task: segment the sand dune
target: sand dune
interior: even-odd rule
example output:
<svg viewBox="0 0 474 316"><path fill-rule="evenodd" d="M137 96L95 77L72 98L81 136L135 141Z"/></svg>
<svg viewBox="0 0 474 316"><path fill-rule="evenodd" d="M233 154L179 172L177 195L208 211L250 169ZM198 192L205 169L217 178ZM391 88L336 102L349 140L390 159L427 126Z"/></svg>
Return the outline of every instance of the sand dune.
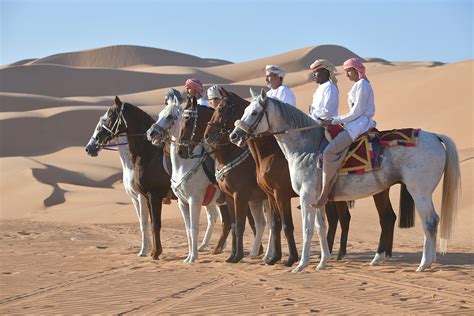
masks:
<svg viewBox="0 0 474 316"><path fill-rule="evenodd" d="M170 65L182 66L205 67L209 67L231 63L224 60L200 58L195 56L162 49L138 46L126 45L117 45L114 46L68 53L62 53L31 61L27 64L52 64L79 67L119 68L128 67L138 65L151 65L155 66Z"/></svg>
<svg viewBox="0 0 474 316"><path fill-rule="evenodd" d="M472 278L473 235L474 145L473 112L474 60L445 64L433 61L392 62L377 58L365 58L368 76L375 90L377 120L379 129L414 127L451 136L457 145L461 162L462 194L458 210L458 220L448 254L438 258L438 263L425 274L413 273L421 257L423 231L418 217L414 229L395 229L394 258L380 267L368 267L369 262L377 246L380 228L377 213L372 198L358 200L352 214L347 258L340 262L331 260L327 272L317 272L310 266L301 274L293 275L281 264L271 267L263 265L260 258L245 257L242 263L231 265L222 263L229 254L230 240L224 254L212 256L209 250L200 253L199 262L194 266L182 265L187 249L184 225L176 203L163 207L163 237L164 252L159 261L136 257L140 240L135 212L121 182L121 166L117 152L103 151L95 159L87 156L83 147L89 139L98 120L117 95L124 101L138 106L155 117L162 108L163 96L171 86L183 91L184 80L192 76L200 78L207 87L216 82L245 98L249 97L249 88L264 88L264 65L279 64L288 72L285 81L295 92L299 109L307 112L316 86L308 77L308 67L316 58L327 58L339 66L340 114L348 111L346 97L351 85L340 66L345 59L359 56L344 47L333 45L312 46L260 59L235 64L217 59L208 59L160 49L124 45L54 55L45 58L24 60L0 67L0 215L2 220L0 292L0 308L3 313L49 314L54 313L169 313L302 313L321 312L329 314L363 313L368 314L467 313L474 308ZM293 199L295 238L300 252L302 242L300 213L296 208L299 200ZM393 206L398 213L399 187L395 185L390 193ZM315 266L319 243L314 235L311 266ZM433 196L435 207L439 209L441 202L441 188L439 184ZM246 229L245 250L249 249L252 238ZM205 215L202 211L200 240L203 234ZM216 227L212 240L215 245L219 233Z"/></svg>

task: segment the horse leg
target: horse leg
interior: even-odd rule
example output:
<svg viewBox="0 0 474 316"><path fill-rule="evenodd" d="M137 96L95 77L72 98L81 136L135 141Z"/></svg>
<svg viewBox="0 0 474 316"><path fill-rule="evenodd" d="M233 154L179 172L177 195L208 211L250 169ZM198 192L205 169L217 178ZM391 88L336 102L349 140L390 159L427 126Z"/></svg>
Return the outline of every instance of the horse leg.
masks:
<svg viewBox="0 0 474 316"><path fill-rule="evenodd" d="M182 262L186 264L189 260L191 253L191 246L190 225L190 215L189 204L180 199L178 201L178 205L182 215L185 225L187 241L188 241L188 255L184 261Z"/></svg>
<svg viewBox="0 0 474 316"><path fill-rule="evenodd" d="M305 194L301 194L300 197L301 213L302 221L303 241L303 245L302 254L298 266L291 272L300 272L308 265L310 260L311 240L313 235L316 210L311 205L311 200ZM327 247L327 240L326 245Z"/></svg>
<svg viewBox="0 0 474 316"><path fill-rule="evenodd" d="M340 246L338 255L336 260L341 260L346 254L348 236L349 228L351 217L348 207L347 202L343 201L344 202L335 202L335 207L337 211L341 228Z"/></svg>
<svg viewBox="0 0 474 316"><path fill-rule="evenodd" d="M328 230L327 237L329 250L332 254L334 240L337 228L338 220L339 220L338 213L336 207L335 202L328 202L325 207L326 214L328 222Z"/></svg>
<svg viewBox="0 0 474 316"><path fill-rule="evenodd" d="M137 216L138 216L141 233L141 238L142 242L141 245L141 249L138 256L146 256L149 249L149 232L148 234L149 227L149 223L148 219L150 210L149 211L148 203L145 197L141 194L137 194L132 197L132 202L137 212Z"/></svg>
<svg viewBox="0 0 474 316"><path fill-rule="evenodd" d="M220 205L218 206L221 216L222 228L222 232L217 244L212 253L213 254L218 254L222 253L224 248L225 248L227 237L231 229L231 224L229 212L227 205Z"/></svg>
<svg viewBox="0 0 474 316"><path fill-rule="evenodd" d="M201 207L201 201L191 198L189 199L190 213L190 228L191 252L189 258L188 263L194 263L198 256L198 245L199 223Z"/></svg>
<svg viewBox="0 0 474 316"><path fill-rule="evenodd" d="M263 262L267 262L269 258L273 257L273 254L275 250L275 245L274 236L272 233L272 229L268 229L268 241L267 248L265 254L263 258ZM271 224L271 219L273 215L273 213L272 213L274 209L271 205L272 202L270 197L268 197L268 198L264 203L264 213L267 220L267 222L269 218Z"/></svg>
<svg viewBox="0 0 474 316"><path fill-rule="evenodd" d="M421 218L423 226L424 232L424 241L423 254L422 259L419 266L416 271L421 272L430 267L433 261L436 260L436 245L437 229L439 221L439 216L436 214L431 197L416 195L412 193L412 195L415 201L415 205Z"/></svg>
<svg viewBox="0 0 474 316"><path fill-rule="evenodd" d="M245 228L246 216L248 208L248 201L247 197L237 194L234 198L234 206L236 211L235 213L236 215L234 227L235 233L235 241L236 251L231 263L236 263L240 261L244 256L243 249L243 236ZM257 233L255 239L257 240Z"/></svg>
<svg viewBox="0 0 474 316"><path fill-rule="evenodd" d="M374 201L379 215L379 219L381 228L381 232L379 244L378 249L370 265L380 265L383 261L392 256L393 240L394 232L394 228L396 220L396 215L393 210L390 200L389 195L389 189L388 189L373 196Z"/></svg>
<svg viewBox="0 0 474 316"><path fill-rule="evenodd" d="M230 219L232 235L232 246L231 255L225 261L229 263L233 262L235 256L237 251L237 247L236 240L237 242L236 233L236 216L235 209L234 200L233 196L230 196L226 195L227 207L228 205L229 212L228 212Z"/></svg>
<svg viewBox="0 0 474 316"><path fill-rule="evenodd" d="M271 225L270 228L270 238L268 247L269 251L268 250L268 255L265 259L265 263L269 265L273 265L282 258L281 243L281 218L275 201L270 202L268 199L269 203L270 217L269 217Z"/></svg>
<svg viewBox="0 0 474 316"><path fill-rule="evenodd" d="M288 260L286 260L283 264L288 267L292 266L298 259L298 253L294 237L294 226L292 216L291 203L291 199L288 195L288 192L275 191L274 194L276 201L277 208L279 211L280 216L282 225L287 242L288 246L289 254Z"/></svg>
<svg viewBox="0 0 474 316"><path fill-rule="evenodd" d="M198 251L202 251L209 245L211 237L213 232L214 226L217 220L218 214L217 206L213 205L209 205L205 207L207 215L207 227L204 238L201 244L198 249Z"/></svg>
<svg viewBox="0 0 474 316"><path fill-rule="evenodd" d="M162 196L156 193L152 192L149 195L149 204L152 223L154 234L154 242L155 248L152 254L153 259L157 259L162 252L161 237L161 222L162 200Z"/></svg>
<svg viewBox="0 0 474 316"><path fill-rule="evenodd" d="M250 257L255 257L262 253L263 253L263 249L262 244L263 235L266 224L266 222L263 211L263 201L249 201L248 205L250 208L252 214L255 221L255 228L256 232L253 245L250 253ZM245 224L245 217L244 219L244 226Z"/></svg>
<svg viewBox="0 0 474 316"><path fill-rule="evenodd" d="M325 212L324 208L316 209L315 219L315 223L317 233L320 241L321 255L320 263L316 267L317 270L324 270L326 267L326 263L330 256L330 254L326 237L327 230L326 223Z"/></svg>

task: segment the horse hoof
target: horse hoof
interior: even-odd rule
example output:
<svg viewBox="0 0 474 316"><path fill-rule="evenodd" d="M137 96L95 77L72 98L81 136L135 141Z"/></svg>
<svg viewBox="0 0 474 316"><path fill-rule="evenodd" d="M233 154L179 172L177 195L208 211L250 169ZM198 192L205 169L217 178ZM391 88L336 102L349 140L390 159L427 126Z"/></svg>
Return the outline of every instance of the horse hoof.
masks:
<svg viewBox="0 0 474 316"><path fill-rule="evenodd" d="M139 257L146 257L147 255L147 253L143 251L140 252L136 255Z"/></svg>
<svg viewBox="0 0 474 316"><path fill-rule="evenodd" d="M223 249L221 248L216 248L212 251L211 255L212 254L214 255L219 254L223 252Z"/></svg>
<svg viewBox="0 0 474 316"><path fill-rule="evenodd" d="M302 265L298 265L297 267L292 270L292 273L297 273L301 272L304 268L306 266Z"/></svg>
<svg viewBox="0 0 474 316"><path fill-rule="evenodd" d="M428 268L432 265L430 264L423 264L425 265L421 265L417 268L416 272L423 272L427 269L425 268Z"/></svg>
<svg viewBox="0 0 474 316"><path fill-rule="evenodd" d="M344 258L346 254L344 253L339 253L336 259L337 261L338 259L338 261L343 259Z"/></svg>
<svg viewBox="0 0 474 316"><path fill-rule="evenodd" d="M291 257L286 261L284 262L284 266L289 267L291 267L298 259L298 257Z"/></svg>
<svg viewBox="0 0 474 316"><path fill-rule="evenodd" d="M321 262L316 266L316 270L325 270L326 268L326 264L325 262Z"/></svg>
<svg viewBox="0 0 474 316"><path fill-rule="evenodd" d="M227 263L233 263L233 260L234 256L231 256L224 261Z"/></svg>
<svg viewBox="0 0 474 316"><path fill-rule="evenodd" d="M272 258L264 262L268 265L275 265L280 259L281 261L281 256L277 256L277 257Z"/></svg>
<svg viewBox="0 0 474 316"><path fill-rule="evenodd" d="M198 248L198 252L201 252L205 251L205 250L207 246L208 245L202 245Z"/></svg>

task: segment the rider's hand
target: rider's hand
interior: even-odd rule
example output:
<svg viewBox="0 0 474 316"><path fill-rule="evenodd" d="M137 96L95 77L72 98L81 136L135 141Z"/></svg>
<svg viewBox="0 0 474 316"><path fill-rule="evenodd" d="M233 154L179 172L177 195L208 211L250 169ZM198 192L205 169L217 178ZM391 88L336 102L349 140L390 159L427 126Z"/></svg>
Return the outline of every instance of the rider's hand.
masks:
<svg viewBox="0 0 474 316"><path fill-rule="evenodd" d="M320 125L325 127L331 125L333 118L318 118L318 119L320 123Z"/></svg>

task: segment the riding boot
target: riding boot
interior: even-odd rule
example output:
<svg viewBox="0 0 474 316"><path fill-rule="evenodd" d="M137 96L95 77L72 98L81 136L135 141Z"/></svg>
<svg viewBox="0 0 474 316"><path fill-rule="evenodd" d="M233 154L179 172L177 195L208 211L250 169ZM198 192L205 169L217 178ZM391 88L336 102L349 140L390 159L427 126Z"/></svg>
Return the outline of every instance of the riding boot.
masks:
<svg viewBox="0 0 474 316"><path fill-rule="evenodd" d="M337 172L345 157L349 148L353 141L348 132L346 131L342 131L331 141L324 151L323 156L322 185L322 189L319 197L315 204L312 204L313 207L318 208L323 207L327 203L329 194L333 186L337 179Z"/></svg>

